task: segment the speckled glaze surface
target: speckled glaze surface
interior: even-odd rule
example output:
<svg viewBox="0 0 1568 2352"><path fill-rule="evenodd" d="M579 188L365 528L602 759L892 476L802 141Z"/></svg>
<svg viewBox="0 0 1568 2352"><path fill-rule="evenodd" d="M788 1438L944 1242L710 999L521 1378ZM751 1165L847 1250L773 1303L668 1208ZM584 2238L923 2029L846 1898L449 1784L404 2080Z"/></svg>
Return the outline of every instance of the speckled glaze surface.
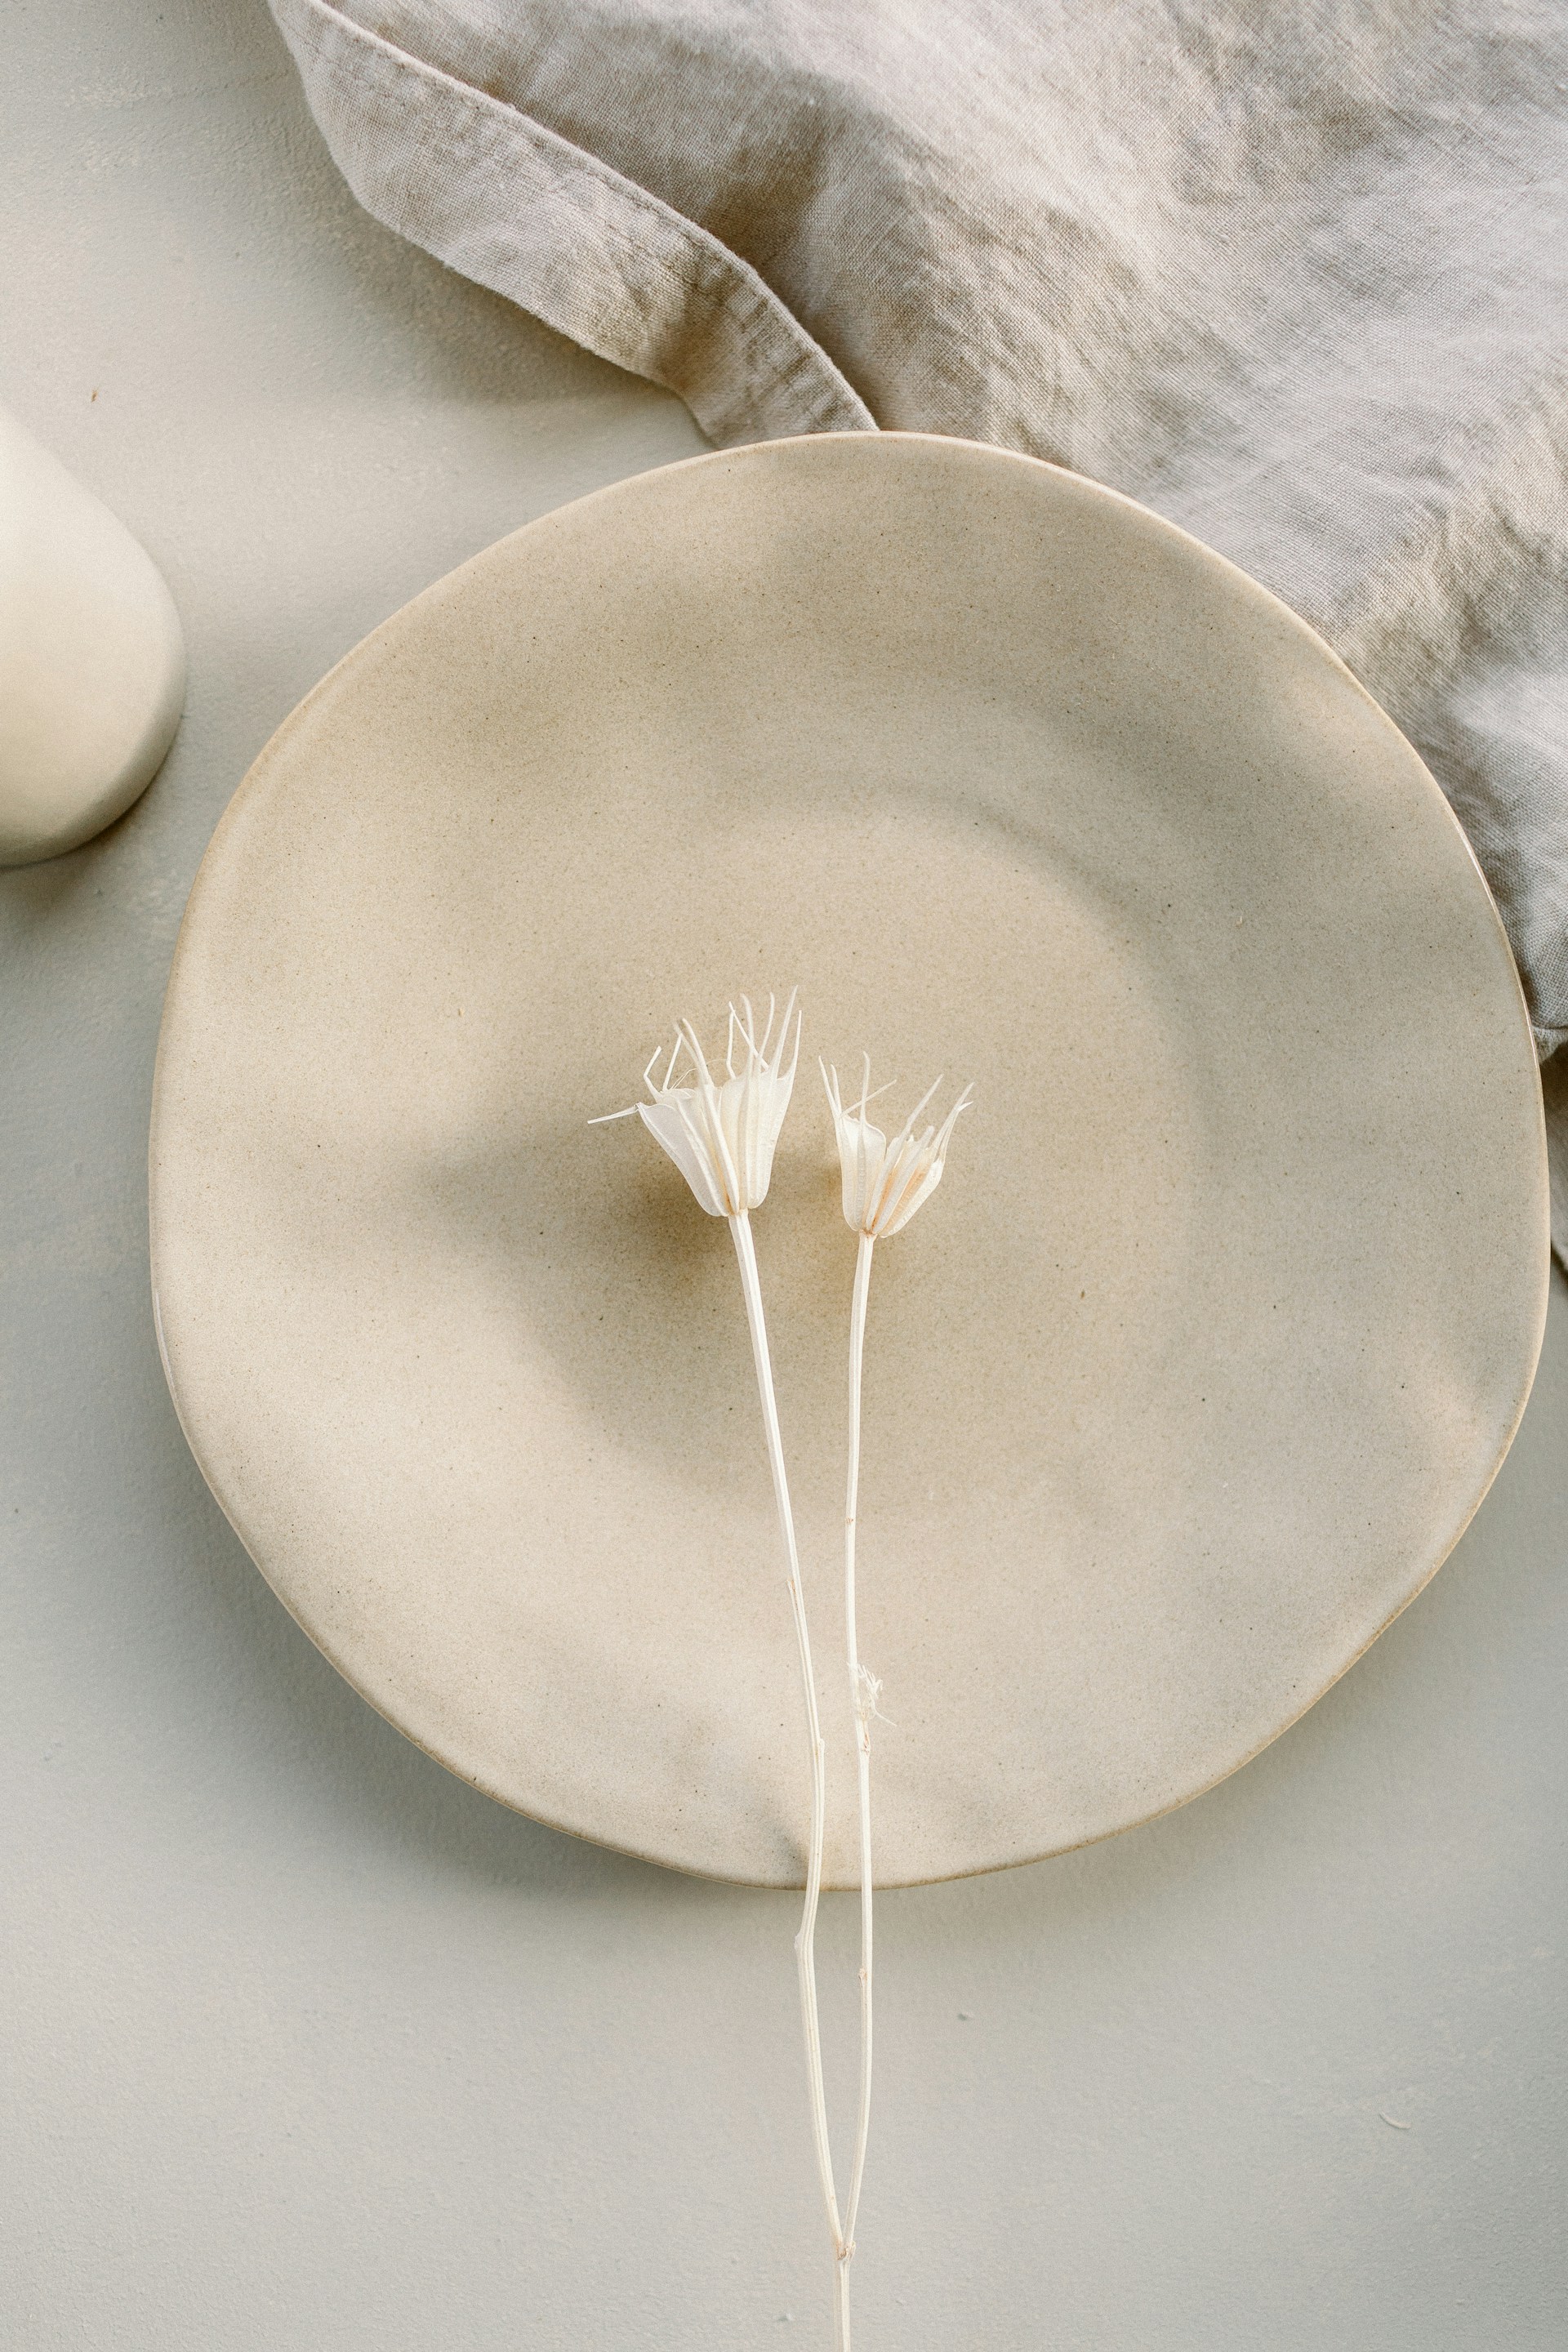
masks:
<svg viewBox="0 0 1568 2352"><path fill-rule="evenodd" d="M879 1877L907 1883L1017 1863L1107 1834L1193 1797L1274 1738L1345 1669L1447 1556L1506 1452L1533 1376L1546 1293L1546 1181L1536 1065L1507 944L1462 835L1416 755L1310 631L1217 557L1115 495L1028 459L924 436L842 436L760 446L641 477L536 522L434 586L346 658L268 744L220 824L190 901L164 1009L151 1148L154 1293L170 1383L195 1456L257 1563L310 1635L371 1702L454 1771L542 1820L684 1869L773 1885L799 1879L808 1780L787 1605L731 1247L635 1121L604 1129L678 1012L712 1027L732 992L801 987L807 1055L757 1234L833 1758L832 1879L852 1878L848 1712L837 1652L845 1331L853 1255L811 1057L859 1053L911 1087L943 1070L977 1087L939 1195L879 1257L868 1351L860 1570L861 1653L886 1684L877 1761Z"/></svg>

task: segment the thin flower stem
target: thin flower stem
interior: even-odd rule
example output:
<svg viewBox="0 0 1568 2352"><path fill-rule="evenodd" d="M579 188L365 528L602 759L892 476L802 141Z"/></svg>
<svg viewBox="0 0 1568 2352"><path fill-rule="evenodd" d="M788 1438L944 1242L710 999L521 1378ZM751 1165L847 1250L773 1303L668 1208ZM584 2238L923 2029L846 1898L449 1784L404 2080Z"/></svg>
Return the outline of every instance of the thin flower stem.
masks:
<svg viewBox="0 0 1568 2352"><path fill-rule="evenodd" d="M799 1656L811 1751L812 1806L805 1905L795 1951L811 2105L812 2127L823 2199L834 2248L837 2279L843 2275L845 2242L835 2189L828 2136L815 1965L815 1930L820 1894L825 1830L825 1758L796 1543L777 1413L755 1253L748 1215L742 1213L729 1219L740 1266L777 1508L788 1561L788 1582ZM843 2311L839 2336L840 2352L847 2352L847 2309L836 2287L836 2306Z"/></svg>
<svg viewBox="0 0 1568 2352"><path fill-rule="evenodd" d="M845 1602L847 1660L857 1738L861 1920L859 2100L853 2166L844 2221L844 2298L847 2300L847 2264L854 2252L856 2224L865 2168L869 2126L872 2065L873 1887L870 1797L870 1720L875 1702L875 1685L862 1674L858 1648L856 1555L860 1444L862 1372L868 1294L875 1242L870 1233L860 1233L850 1317L848 1456L845 1528ZM847 2345L847 2315L843 2340Z"/></svg>

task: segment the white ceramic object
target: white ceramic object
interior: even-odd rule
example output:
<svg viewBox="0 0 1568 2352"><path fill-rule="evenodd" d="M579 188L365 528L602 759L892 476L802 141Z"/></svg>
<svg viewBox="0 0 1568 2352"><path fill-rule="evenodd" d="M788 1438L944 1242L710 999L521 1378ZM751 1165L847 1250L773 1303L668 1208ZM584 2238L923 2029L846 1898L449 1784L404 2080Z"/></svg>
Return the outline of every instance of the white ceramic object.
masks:
<svg viewBox="0 0 1568 2352"><path fill-rule="evenodd" d="M168 751L183 708L186 667L180 623L166 585L148 554L115 516L9 415L0 410L0 866L30 864L76 847L119 817L148 785Z"/></svg>
<svg viewBox="0 0 1568 2352"><path fill-rule="evenodd" d="M1411 748L1316 636L1254 583L1141 508L1040 463L943 439L845 436L749 447L638 478L542 520L435 586L351 655L282 727L228 808L194 888L170 983L156 1079L151 1166L155 1295L171 1386L196 1457L246 1544L302 1625L373 1703L465 1779L562 1827L700 1873L782 1884L798 1875L807 1782L787 1602L731 1244L635 1119L605 1128L680 1012L712 1035L728 993L800 985L806 1049L918 1087L942 1070L976 1087L939 1193L879 1264L868 1357L860 1572L862 1655L884 1681L877 1851L890 1883L1018 1863L1130 1825L1205 1789L1279 1733L1347 1667L1449 1551L1509 1445L1537 1359L1548 1275L1541 1094L1526 1014L1498 917L1453 816ZM833 1764L830 1876L852 1879L854 1772L837 1643L847 1318L853 1264L826 1104L803 1076L756 1229Z"/></svg>

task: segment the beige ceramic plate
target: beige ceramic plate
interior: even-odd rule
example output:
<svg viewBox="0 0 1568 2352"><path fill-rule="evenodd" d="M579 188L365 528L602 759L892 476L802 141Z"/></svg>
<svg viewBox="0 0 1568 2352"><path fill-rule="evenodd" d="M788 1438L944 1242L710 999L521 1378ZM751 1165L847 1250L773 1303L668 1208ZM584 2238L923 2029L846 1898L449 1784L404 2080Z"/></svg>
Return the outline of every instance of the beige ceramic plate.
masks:
<svg viewBox="0 0 1568 2352"><path fill-rule="evenodd" d="M170 1381L195 1454L244 1541L290 1611L361 1692L453 1771L544 1821L685 1869L774 1884L797 1877L808 1783L791 1636L732 1251L637 1122L603 1129L679 1012L715 1028L730 992L801 986L808 1055L758 1234L836 1767L834 1874L849 1876L847 1714L836 1659L844 1339L854 1244L840 1219L813 1056L873 1055L906 1094L942 1070L977 1088L941 1192L879 1259L869 1338L862 1534L863 1653L887 1684L878 1762L880 1875L910 1882L1020 1862L1114 1832L1203 1790L1278 1734L1339 1675L1442 1561L1490 1480L1519 1419L1537 1356L1547 1273L1540 1093L1520 991L1492 906L1441 795L1393 726L1302 624L1225 562L1131 503L1039 463L942 439L887 436L770 444L645 476L534 523L434 587L356 650L283 726L226 812L194 890L166 1001L152 1143L154 1277Z"/></svg>

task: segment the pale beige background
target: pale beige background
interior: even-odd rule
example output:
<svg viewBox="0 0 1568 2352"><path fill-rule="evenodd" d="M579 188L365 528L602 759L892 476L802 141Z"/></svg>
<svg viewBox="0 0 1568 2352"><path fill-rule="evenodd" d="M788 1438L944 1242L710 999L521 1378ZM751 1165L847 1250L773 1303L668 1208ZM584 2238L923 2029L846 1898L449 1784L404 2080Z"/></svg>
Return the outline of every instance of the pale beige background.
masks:
<svg viewBox="0 0 1568 2352"><path fill-rule="evenodd" d="M174 1429L147 1317L142 1151L157 1011L184 890L233 783L277 721L335 656L432 577L533 512L697 445L683 413L537 331L361 219L323 159L261 7L101 0L15 17L0 136L8 282L0 327L0 394L138 530L170 577L192 640L191 710L168 772L110 837L66 862L0 879L0 1431L6 1657L0 2337L8 2347L339 2352L400 2347L697 2347L809 2340L822 2286L792 2011L789 1900L710 1888L574 1845L468 1794L380 1723L295 1633L222 1523ZM1563 2126L1563 1790L1568 1780L1568 1302L1558 1276L1541 1382L1518 1446L1474 1528L1432 1588L1305 1722L1234 1781L1173 1818L1062 1864L884 1901L883 2100L860 2256L868 2349L1067 2345L1091 2352L1467 2352L1560 2344L1568 2324L1560 2221ZM850 1922L837 1905L826 1942L848 1962Z"/></svg>

